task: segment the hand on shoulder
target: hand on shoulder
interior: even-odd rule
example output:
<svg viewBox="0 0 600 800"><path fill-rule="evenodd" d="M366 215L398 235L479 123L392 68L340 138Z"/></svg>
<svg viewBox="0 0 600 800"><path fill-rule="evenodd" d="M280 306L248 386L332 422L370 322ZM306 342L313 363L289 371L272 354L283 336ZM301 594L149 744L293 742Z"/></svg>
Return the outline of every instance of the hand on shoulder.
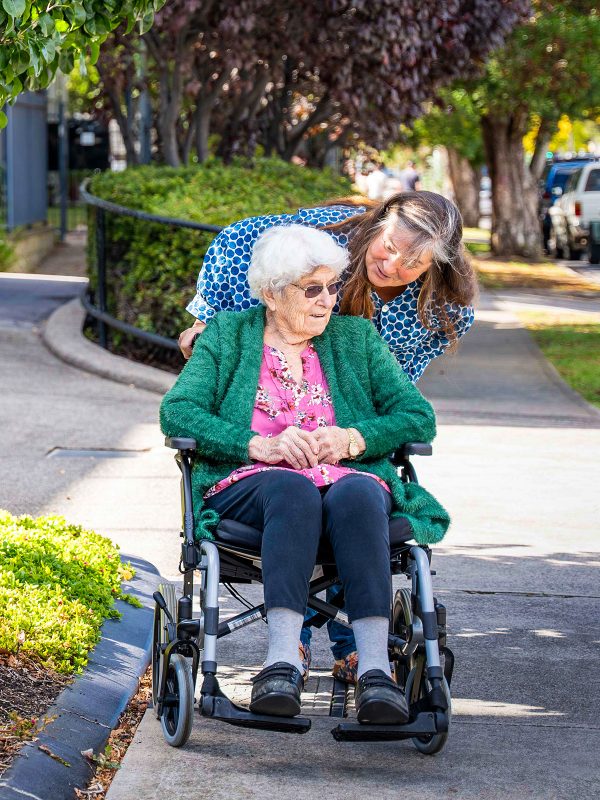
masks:
<svg viewBox="0 0 600 800"><path fill-rule="evenodd" d="M202 333L206 327L206 324L197 319L192 327L185 330L179 335L178 342L181 352L187 360L191 357L196 336Z"/></svg>

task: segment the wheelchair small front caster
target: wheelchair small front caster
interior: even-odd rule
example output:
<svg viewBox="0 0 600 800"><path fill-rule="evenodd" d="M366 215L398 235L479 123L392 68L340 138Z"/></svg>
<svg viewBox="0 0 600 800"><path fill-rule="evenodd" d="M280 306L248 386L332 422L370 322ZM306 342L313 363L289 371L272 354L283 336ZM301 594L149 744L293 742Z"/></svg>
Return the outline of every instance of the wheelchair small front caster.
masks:
<svg viewBox="0 0 600 800"><path fill-rule="evenodd" d="M431 687L424 674L424 667L416 667L411 670L408 676L405 689L407 701L412 705L422 698L426 696ZM422 754L433 755L441 751L447 740L449 731L447 730L442 732L430 735L420 736L416 736L412 738L413 744ZM449 686L445 677L443 677L441 686L448 705L447 711L448 723L450 723L451 717L451 696ZM416 674L420 674L420 680L418 688L414 684Z"/></svg>

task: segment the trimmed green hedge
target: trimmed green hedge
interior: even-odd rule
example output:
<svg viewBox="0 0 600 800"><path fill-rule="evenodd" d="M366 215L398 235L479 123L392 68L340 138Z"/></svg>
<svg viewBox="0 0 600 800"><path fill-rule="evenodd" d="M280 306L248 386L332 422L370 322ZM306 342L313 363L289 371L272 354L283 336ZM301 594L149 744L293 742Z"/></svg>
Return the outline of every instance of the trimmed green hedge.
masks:
<svg viewBox="0 0 600 800"><path fill-rule="evenodd" d="M289 164L277 159L259 159L250 168L239 161L227 166L213 158L203 165L185 168L155 167L137 167L120 173L106 172L94 177L89 188L92 194L130 208L166 216L223 226L245 217L271 213L283 213L317 205L327 199L349 194L352 186L347 179L338 177L328 170L320 171ZM197 275L207 248L214 235L142 221L106 213L108 296L109 313L140 328L174 338L192 321L185 307L194 294ZM94 224L90 213L88 263L91 285L95 287L94 240Z"/></svg>
<svg viewBox="0 0 600 800"><path fill-rule="evenodd" d="M35 518L28 516L15 517L0 508L0 651L7 653L22 652L59 673L68 674L81 671L87 662L89 652L99 640L102 623L107 618L117 618L121 616L114 606L115 599L122 599L139 606L137 598L122 593L121 582L134 576L130 565L121 563L116 546L107 538L54 516Z"/></svg>

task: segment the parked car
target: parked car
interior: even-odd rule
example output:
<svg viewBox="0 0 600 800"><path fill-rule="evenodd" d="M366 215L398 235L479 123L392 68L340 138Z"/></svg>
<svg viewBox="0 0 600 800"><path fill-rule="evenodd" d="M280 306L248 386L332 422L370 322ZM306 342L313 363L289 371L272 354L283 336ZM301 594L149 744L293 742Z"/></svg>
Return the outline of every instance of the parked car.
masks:
<svg viewBox="0 0 600 800"><path fill-rule="evenodd" d="M600 220L600 162L594 161L576 169L567 180L564 190L549 211L551 219L550 249L552 253L564 258L577 259L590 246L590 222Z"/></svg>
<svg viewBox="0 0 600 800"><path fill-rule="evenodd" d="M538 209L542 234L542 241L545 252L549 252L548 244L551 237L551 223L550 209L565 190L566 184L569 178L575 171L589 163L592 157L563 160L555 160L547 164L540 180L539 187Z"/></svg>

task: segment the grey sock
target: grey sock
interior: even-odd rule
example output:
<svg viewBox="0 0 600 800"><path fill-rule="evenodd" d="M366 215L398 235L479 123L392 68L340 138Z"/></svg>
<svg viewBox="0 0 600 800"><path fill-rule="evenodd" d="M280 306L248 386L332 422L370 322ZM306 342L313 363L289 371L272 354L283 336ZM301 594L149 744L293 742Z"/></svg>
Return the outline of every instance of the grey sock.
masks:
<svg viewBox="0 0 600 800"><path fill-rule="evenodd" d="M269 666L279 661L287 662L295 666L302 673L302 666L299 653L299 640L304 617L303 615L286 608L271 608L267 613L269 646L265 666Z"/></svg>
<svg viewBox="0 0 600 800"><path fill-rule="evenodd" d="M391 676L388 654L387 642L389 625L389 620L384 617L378 617L372 616L353 621L352 625L358 653L358 677L369 670L376 669L382 670L386 675Z"/></svg>

